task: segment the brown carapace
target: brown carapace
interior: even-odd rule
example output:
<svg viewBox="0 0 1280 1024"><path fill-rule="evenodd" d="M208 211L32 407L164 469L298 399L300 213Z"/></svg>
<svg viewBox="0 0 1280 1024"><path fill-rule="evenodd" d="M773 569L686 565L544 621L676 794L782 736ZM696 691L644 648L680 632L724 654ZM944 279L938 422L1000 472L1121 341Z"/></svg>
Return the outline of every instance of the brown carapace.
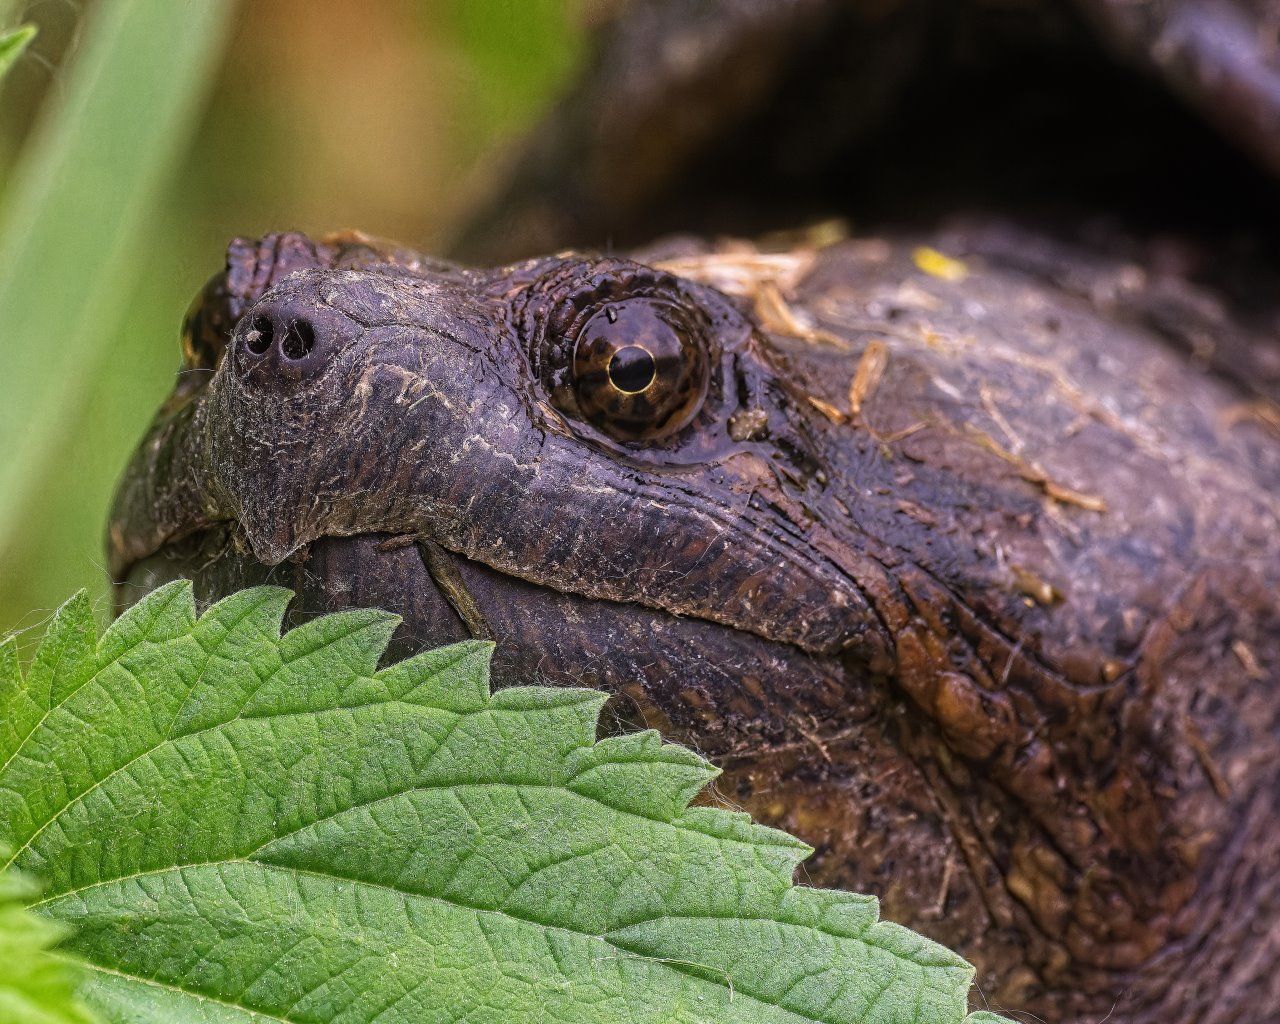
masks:
<svg viewBox="0 0 1280 1024"><path fill-rule="evenodd" d="M402 614L401 650L477 635L496 639L495 680L599 686L613 693L617 727L656 725L725 767L716 795L813 843L808 880L877 893L887 916L936 937L975 962L988 1001L1047 1019L1211 1024L1268 1018L1280 1000L1280 439L1264 358L1275 349L1217 293L1132 254L1121 260L980 224L942 236L885 236L773 253L681 241L626 258L560 255L485 271L460 268L350 234L315 243L295 234L233 244L227 266L190 319L189 366L125 475L110 526L110 555L121 605L176 575L193 576L202 600L266 579L298 590L296 615L373 604ZM1170 331L1213 336L1216 354L1170 344Z"/></svg>

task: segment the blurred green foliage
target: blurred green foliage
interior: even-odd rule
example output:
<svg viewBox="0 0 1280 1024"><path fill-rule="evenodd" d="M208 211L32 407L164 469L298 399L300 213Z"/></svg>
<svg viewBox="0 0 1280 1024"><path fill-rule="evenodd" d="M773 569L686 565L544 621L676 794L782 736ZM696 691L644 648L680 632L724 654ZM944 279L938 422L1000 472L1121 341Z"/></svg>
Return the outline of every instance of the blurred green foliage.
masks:
<svg viewBox="0 0 1280 1024"><path fill-rule="evenodd" d="M230 9L229 0L213 0L189 7L146 0L102 0L90 19L83 46L66 76L64 89L23 152L0 205L0 318L4 326L2 360L4 394L0 413L0 553L19 547L33 511L32 498L53 472L70 433L92 429L75 416L107 357L111 328L119 323L140 269L141 232L187 134L223 37Z"/></svg>
<svg viewBox="0 0 1280 1024"><path fill-rule="evenodd" d="M34 37L37 31L35 25L23 25L13 29L0 32L0 79L6 73Z"/></svg>
<svg viewBox="0 0 1280 1024"><path fill-rule="evenodd" d="M241 0L226 34L215 23L216 3L167 0L98 0L85 7L33 2L25 13L42 30L0 90L0 204L14 202L34 149L62 133L63 154L78 153L82 182L51 176L43 199L78 213L50 220L22 251L20 265L0 263L0 519L0 633L37 625L63 594L88 585L108 613L101 533L116 478L172 382L182 313L199 286L220 267L229 238L291 228L316 232L353 227L438 250L482 198L523 129L534 122L572 72L582 49L581 5L567 0L383 0L373 5L342 0ZM77 99L79 69L104 45L97 36L112 4L128 7L150 27L136 30L116 52L118 86L138 96L81 98L93 108L92 120L68 125L67 112ZM127 210L134 243L122 249L102 245L110 209ZM119 163L107 168L94 156L91 142L119 142ZM0 29L23 21L23 5L0 2ZM176 121L159 125L163 108L182 112ZM212 73L199 106L204 61ZM17 509L5 534L5 504Z"/></svg>
<svg viewBox="0 0 1280 1024"><path fill-rule="evenodd" d="M9 868L0 870L0 1024L97 1024L99 1018L82 1003L76 992L85 974L78 965L57 955L55 948L66 936L67 928L28 911L26 905L42 891L30 878ZM8 850L0 848L0 857L7 859Z"/></svg>
<svg viewBox="0 0 1280 1024"><path fill-rule="evenodd" d="M438 7L445 15L443 24L456 39L469 64L469 104L473 110L471 145L483 145L486 137L517 129L539 113L549 95L572 73L578 53L567 21L565 3L534 0L491 0L487 3L459 1Z"/></svg>

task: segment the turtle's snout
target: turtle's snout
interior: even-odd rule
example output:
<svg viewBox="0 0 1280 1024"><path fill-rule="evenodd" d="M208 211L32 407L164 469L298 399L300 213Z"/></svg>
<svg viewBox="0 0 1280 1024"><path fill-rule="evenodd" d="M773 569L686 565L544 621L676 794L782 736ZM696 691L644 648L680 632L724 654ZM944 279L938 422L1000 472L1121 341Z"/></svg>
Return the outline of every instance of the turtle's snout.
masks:
<svg viewBox="0 0 1280 1024"><path fill-rule="evenodd" d="M359 325L338 311L295 295L273 296L269 294L248 310L237 325L233 341L233 372L246 384L266 388L295 385L319 376L334 356L360 333Z"/></svg>

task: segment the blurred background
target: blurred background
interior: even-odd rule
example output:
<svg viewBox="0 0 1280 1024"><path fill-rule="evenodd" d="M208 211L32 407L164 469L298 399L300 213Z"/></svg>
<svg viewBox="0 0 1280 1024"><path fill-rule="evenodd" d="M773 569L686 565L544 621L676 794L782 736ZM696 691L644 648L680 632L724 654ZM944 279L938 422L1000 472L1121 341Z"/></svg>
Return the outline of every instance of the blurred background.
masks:
<svg viewBox="0 0 1280 1024"><path fill-rule="evenodd" d="M532 123L570 79L581 54L591 0L247 0L44 0L25 4L0 2L0 30L33 23L39 32L0 81L0 414L0 575L0 633L30 629L76 589L88 586L105 615L107 586L102 554L102 528L115 481L154 411L173 384L182 315L199 286L220 267L229 238L294 228L314 233L351 227L440 250L499 175L523 127ZM153 110L171 102L168 123L147 124ZM30 351L33 337L52 350ZM85 304L94 287L106 294ZM76 148L85 137L100 148Z"/></svg>

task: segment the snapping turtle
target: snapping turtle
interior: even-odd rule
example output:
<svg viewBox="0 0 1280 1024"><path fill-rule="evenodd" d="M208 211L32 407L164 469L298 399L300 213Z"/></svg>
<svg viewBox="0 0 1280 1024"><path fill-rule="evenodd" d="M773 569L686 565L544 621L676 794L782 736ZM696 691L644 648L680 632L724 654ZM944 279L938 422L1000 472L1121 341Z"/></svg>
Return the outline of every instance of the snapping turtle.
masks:
<svg viewBox="0 0 1280 1024"><path fill-rule="evenodd" d="M541 679L613 691L621 719L660 726L724 765L721 795L814 844L810 878L879 894L887 915L940 939L976 962L987 998L1056 1020L1256 1021L1280 1003L1280 832L1280 453L1273 404L1168 343L1146 317L1154 309L1253 355L1268 349L1218 296L1168 271L1028 238L998 225L975 225L937 237L878 237L777 253L679 240L629 257L561 254L488 270L465 269L351 234L315 242L294 234L238 243L187 321L184 374L124 478L110 527L110 559L123 603L177 575L193 576L202 600L265 579L297 589L301 615L354 604L387 606L405 616L400 642L413 647L477 635L497 639L496 683Z"/></svg>
<svg viewBox="0 0 1280 1024"><path fill-rule="evenodd" d="M1216 1023L1260 1019L1280 1005L1277 798L1280 661L1280 324L1267 240L1228 245L1221 238L1280 224L1267 5L1223 0L900 0L864 5L833 0L668 0L632 5L605 27L596 61L533 141L503 196L457 246L503 265L478 271L356 234L238 241L186 321L183 373L123 481L109 531L110 560L122 605L173 576L192 576L202 601L263 580L297 590L296 615L374 604L403 614L402 650L478 635L498 640L494 680L581 683L611 690L619 726L655 724L722 764L721 796L812 842L811 880L878 893L887 913L964 953L989 1000L1057 1020ZM896 225L829 246L801 231L766 247L681 237L621 254L510 258L673 228L756 230L831 211ZM1133 225L1195 229L1196 241L1140 241L1105 224L1068 243L985 215L938 230L934 214L977 206L1016 216L1119 212ZM1261 171L1219 141L1155 83L1106 56L1097 27L1130 62L1156 70L1259 155ZM1215 191L1216 203L1188 204L1188 187Z"/></svg>

